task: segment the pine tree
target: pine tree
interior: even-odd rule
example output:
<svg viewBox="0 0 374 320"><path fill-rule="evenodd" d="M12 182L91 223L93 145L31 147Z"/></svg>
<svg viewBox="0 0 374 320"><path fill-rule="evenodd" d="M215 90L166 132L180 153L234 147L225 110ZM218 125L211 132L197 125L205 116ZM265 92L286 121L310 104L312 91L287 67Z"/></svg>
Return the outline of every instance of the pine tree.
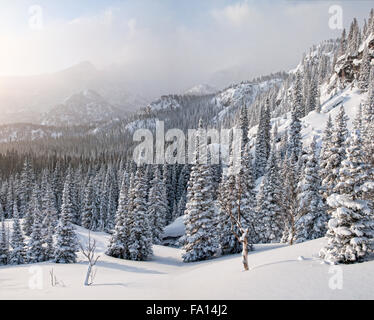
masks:
<svg viewBox="0 0 374 320"><path fill-rule="evenodd" d="M292 160L293 164L297 164L299 160L302 151L301 130L301 124L296 107L294 107L292 111L291 118L291 123L289 128L288 137L287 157Z"/></svg>
<svg viewBox="0 0 374 320"><path fill-rule="evenodd" d="M61 213L64 212L65 216L72 224L75 220L76 214L75 208L76 209L74 204L73 203L73 199L70 188L71 186L71 175L70 170L68 170L68 174L65 181L63 190L62 194L62 198Z"/></svg>
<svg viewBox="0 0 374 320"><path fill-rule="evenodd" d="M233 189L228 189L230 185L234 188L234 178L230 171L229 167L222 176L218 191L219 214L218 219L218 230L217 234L221 250L221 254L231 254L240 252L240 244L235 237L233 233L233 224L229 216L228 211L235 205L232 203L234 200L233 193L229 192Z"/></svg>
<svg viewBox="0 0 374 320"><path fill-rule="evenodd" d="M320 173L321 181L326 181L325 179L329 176L330 172L329 165L330 167L330 157L332 153L332 145L333 147L332 140L333 132L334 130L331 115L329 115L324 132L322 139L322 146L320 154ZM327 193L326 184L322 185L321 186L321 194L323 195L324 199L327 199Z"/></svg>
<svg viewBox="0 0 374 320"><path fill-rule="evenodd" d="M58 225L56 229L56 242L54 254L54 261L57 263L61 263L65 264L70 263L75 263L77 257L76 253L78 250L78 242L72 222L72 218L73 206L71 203L71 199L69 191L70 184L68 180L65 184L62 198L63 200L61 214L60 219Z"/></svg>
<svg viewBox="0 0 374 320"><path fill-rule="evenodd" d="M283 166L282 170L283 174L283 207L284 221L285 221L283 233L281 241L283 242L287 242L291 245L295 242L296 225L295 227L299 207L298 198L298 188L297 188L303 163L302 155L301 124L298 115L297 109L294 105L292 112L292 122L291 122L288 136L289 138L287 149L287 156L283 162Z"/></svg>
<svg viewBox="0 0 374 320"><path fill-rule="evenodd" d="M308 98L310 90L312 79L312 68L311 63L307 60L305 58L304 63L304 68L302 80L302 90L303 104L304 108L301 112L301 117L306 116L308 113L308 107L307 102L308 104Z"/></svg>
<svg viewBox="0 0 374 320"><path fill-rule="evenodd" d="M361 261L367 254L369 250L369 240L374 234L374 224L372 212L372 200L365 197L367 185L374 182L369 176L369 168L364 159L360 134L359 130L354 130L347 149L347 157L343 162L339 174L339 181L334 190L335 193L328 198L328 203L330 207L334 208L331 219L328 224L328 245L320 251L320 256L331 263L351 263Z"/></svg>
<svg viewBox="0 0 374 320"><path fill-rule="evenodd" d="M0 265L4 265L8 264L9 256L9 245L8 236L6 231L5 222L4 211L3 213L2 205L0 205L0 217L1 221L0 238Z"/></svg>
<svg viewBox="0 0 374 320"><path fill-rule="evenodd" d="M56 228L55 227L52 223L50 220L47 226L44 222L43 224L44 226L47 230L48 231L44 232L44 238L43 240L45 248L45 259L46 261L53 260L54 258L55 247L54 246L54 236Z"/></svg>
<svg viewBox="0 0 374 320"><path fill-rule="evenodd" d="M347 49L346 34L346 29L343 29L342 35L340 39L339 52L339 56L345 55Z"/></svg>
<svg viewBox="0 0 374 320"><path fill-rule="evenodd" d="M278 150L279 156L279 160L283 162L287 154L288 146L288 134L287 129L282 136L280 144Z"/></svg>
<svg viewBox="0 0 374 320"><path fill-rule="evenodd" d="M252 157L250 151L249 144L242 146L240 162L240 166L236 172L233 154L230 155L230 165L226 175L222 177L222 181L219 187L219 220L218 224L219 232L219 241L222 254L230 254L242 252L242 245L235 235L240 233L236 224L231 218L230 214L234 215L237 220L241 222L242 227L245 229L249 228L248 236L248 250L252 250L252 244L256 239L254 227L255 212L254 212L256 200L255 201L254 180L252 162Z"/></svg>
<svg viewBox="0 0 374 320"><path fill-rule="evenodd" d="M101 208L101 203L103 191L104 179L104 175L105 170L103 166L97 168L95 176L93 176L91 180L92 186L92 208L91 225L90 229L95 231L100 230L101 226L104 222L103 219L106 219L105 215L106 217L107 204L104 205L106 209ZM101 214L103 215L101 218Z"/></svg>
<svg viewBox="0 0 374 320"><path fill-rule="evenodd" d="M118 208L116 214L116 222L115 226L114 231L111 237L109 246L107 250L106 254L113 257L123 259L129 259L128 242L129 231L126 225L126 221L128 218L129 213L128 208L128 190L127 172L124 173L124 178L122 182L122 186L120 192L119 203Z"/></svg>
<svg viewBox="0 0 374 320"><path fill-rule="evenodd" d="M199 126L199 132L196 138L195 158L191 173L188 190L188 201L186 207L185 219L186 233L186 242L184 246L184 251L183 258L184 262L190 262L204 260L211 258L218 252L219 247L215 228L217 220L212 195L212 185L209 165L200 160L204 158L200 153L200 139L203 128L203 123L200 119ZM204 145L203 152L207 152Z"/></svg>
<svg viewBox="0 0 374 320"><path fill-rule="evenodd" d="M97 216L96 210L97 210L96 206L95 199L96 194L94 188L94 182L92 177L89 181L87 186L86 186L83 203L82 218L82 226L87 229L91 230L95 230L95 220Z"/></svg>
<svg viewBox="0 0 374 320"><path fill-rule="evenodd" d="M45 248L43 246L44 243L43 238L43 230L42 217L40 209L36 204L33 208L33 220L32 233L31 233L27 248L27 261L30 263L36 263L45 261L46 256L45 252ZM37 202L38 195L36 189L34 189L32 200L33 202Z"/></svg>
<svg viewBox="0 0 374 320"><path fill-rule="evenodd" d="M60 161L57 161L54 171L52 175L52 179L51 184L53 192L55 196L55 198L56 208L58 212L58 216L60 215L62 202L62 196L63 192L64 184L62 176L61 177L62 173L61 165Z"/></svg>
<svg viewBox="0 0 374 320"><path fill-rule="evenodd" d="M17 205L14 205L13 214L13 230L11 238L11 245L12 249L10 253L9 264L16 265L22 264L26 263L26 258L24 238L22 232L20 224L18 210L16 206Z"/></svg>
<svg viewBox="0 0 374 320"><path fill-rule="evenodd" d="M363 38L367 37L368 33L368 28L367 21L368 20L364 19L363 34Z"/></svg>
<svg viewBox="0 0 374 320"><path fill-rule="evenodd" d="M295 224L295 238L297 243L315 239L322 237L326 234L327 224L328 216L327 218L326 209L320 192L321 186L321 180L319 174L319 168L316 153L316 140L314 139L309 149L307 157L307 162L303 173L303 177L299 184L299 207L297 220Z"/></svg>
<svg viewBox="0 0 374 320"><path fill-rule="evenodd" d="M7 194L7 202L6 200L7 205L6 210L6 214L7 218L11 218L15 215L14 214L13 210L15 202L14 199L13 180L11 179L9 179Z"/></svg>
<svg viewBox="0 0 374 320"><path fill-rule="evenodd" d="M109 201L110 185L108 174L108 172L107 172L101 189L99 201L99 205L97 209L98 211L97 215L98 217L97 230L102 231L104 231L107 223L108 217L108 205Z"/></svg>
<svg viewBox="0 0 374 320"><path fill-rule="evenodd" d="M352 56L356 55L359 46L360 38L360 32L357 20L355 17L354 19L350 26L350 31L348 35L348 41L347 48L348 54Z"/></svg>
<svg viewBox="0 0 374 320"><path fill-rule="evenodd" d="M178 164L174 164L170 167L172 167L171 172L171 179L172 193L171 197L172 201L171 202L171 222L173 222L175 218L174 214L176 202L178 199L177 194L178 174L179 170L178 168ZM150 187L150 183L152 180L147 180L147 187L148 193L146 194L149 194ZM151 179L153 179L153 172L151 169L150 173Z"/></svg>
<svg viewBox="0 0 374 320"><path fill-rule="evenodd" d="M68 180L70 184L69 188L70 192L70 196L72 201L72 210L73 208L72 217L72 223L79 225L80 223L81 215L80 213L82 205L81 204L80 197L79 186L82 180L79 170L79 169L75 171L69 168L69 172L70 176Z"/></svg>
<svg viewBox="0 0 374 320"><path fill-rule="evenodd" d="M248 109L246 105L244 105L241 110L239 122L239 129L243 130L242 131L242 145L245 146L247 145L248 141L248 129L249 125L248 118Z"/></svg>
<svg viewBox="0 0 374 320"><path fill-rule="evenodd" d="M108 199L107 216L107 220L104 231L111 233L115 225L115 219L117 206L116 202L118 201L117 197L117 193L115 189L112 187L109 192Z"/></svg>
<svg viewBox="0 0 374 320"><path fill-rule="evenodd" d="M129 244L130 260L143 261L148 259L153 254L152 249L152 233L146 209L147 207L147 202L146 181L144 169L143 167L139 167L136 173L134 188L130 192L134 194L134 206L132 212L133 220L129 232Z"/></svg>
<svg viewBox="0 0 374 320"><path fill-rule="evenodd" d="M281 240L283 229L283 218L281 208L281 189L279 173L279 169L277 163L275 146L274 144L267 168L267 172L263 179L258 196L257 213L256 218L256 232L258 236L258 241L262 243L278 242Z"/></svg>
<svg viewBox="0 0 374 320"><path fill-rule="evenodd" d="M33 191L35 192L32 193L36 196L31 198L30 198L27 205L23 208L27 208L27 211L23 213L24 217L22 227L23 227L23 231L26 236L30 236L32 232L32 228L34 223L34 211L40 209L40 205L38 195L39 197L38 192ZM38 186L34 184L33 189L34 190L38 190Z"/></svg>
<svg viewBox="0 0 374 320"><path fill-rule="evenodd" d="M371 34L369 33L374 33L374 9L371 9L370 16L368 24L368 33Z"/></svg>
<svg viewBox="0 0 374 320"><path fill-rule="evenodd" d="M172 184L172 176L171 165L164 164L163 168L163 179L166 190L168 205L166 219L166 224L168 224L173 221L172 220L173 205L175 197L175 195Z"/></svg>
<svg viewBox="0 0 374 320"><path fill-rule="evenodd" d="M371 55L370 55L368 46L365 46L365 48L363 52L363 55L361 64L360 69L359 80L358 85L361 90L366 91L367 91L369 87L369 83L371 66Z"/></svg>
<svg viewBox="0 0 374 320"><path fill-rule="evenodd" d="M33 178L32 167L28 158L26 158L24 162L23 168L21 174L21 181L19 191L18 190L20 200L19 213L20 217L25 217L23 216L27 215L28 210L28 206L31 196L31 192L33 185ZM27 233L25 234L29 235L31 232L32 220L30 226L30 230L26 229Z"/></svg>
<svg viewBox="0 0 374 320"><path fill-rule="evenodd" d="M362 122L363 132L362 137L363 135L363 147L365 152L366 162L370 164L373 169L374 167L374 68L372 68L370 80L370 85L369 90L368 97L363 109L363 117Z"/></svg>
<svg viewBox="0 0 374 320"><path fill-rule="evenodd" d="M266 100L266 105L261 108L260 122L259 122L256 139L255 161L256 179L264 175L268 158L270 153L270 133L271 129L270 118L270 110L269 99Z"/></svg>
<svg viewBox="0 0 374 320"><path fill-rule="evenodd" d="M42 215L44 216L43 223L43 230L47 230L50 224L54 227L56 227L58 222L58 213L56 207L55 198L51 185L48 181L44 181L44 190L42 196L41 203L41 207Z"/></svg>
<svg viewBox="0 0 374 320"><path fill-rule="evenodd" d="M292 101L293 109L294 109L296 113L296 117L299 119L305 116L305 109L303 93L302 86L302 76L301 72L297 72L296 77L294 84Z"/></svg>
<svg viewBox="0 0 374 320"><path fill-rule="evenodd" d="M165 187L162 180L160 176L160 172L158 166L156 166L153 180L151 182L151 188L149 192L148 203L147 215L149 220L151 224L153 235L153 244L160 244L162 241L163 230L165 226L165 222L167 210Z"/></svg>
<svg viewBox="0 0 374 320"><path fill-rule="evenodd" d="M322 109L321 98L320 86L317 86L317 90L316 103L316 109L317 113L321 113Z"/></svg>
<svg viewBox="0 0 374 320"><path fill-rule="evenodd" d="M305 113L306 115L313 111L317 109L318 87L318 83L316 78L314 77L312 77L311 81L310 81L308 90L307 95L305 110Z"/></svg>
<svg viewBox="0 0 374 320"><path fill-rule="evenodd" d="M250 148L249 144L247 143L242 150L241 162L241 166L237 176L236 177L236 187L238 194L238 203L240 207L240 215L242 216L241 223L244 228L249 228L248 238L248 243L251 245L254 241L256 237L254 225L255 225L255 214L256 202L255 181L253 165L253 159Z"/></svg>
<svg viewBox="0 0 374 320"><path fill-rule="evenodd" d="M187 188L190 175L190 165L188 164L184 164L179 176L178 181L177 192L179 195L179 202L181 202L181 198L184 197L185 199L183 200L182 201L186 202L187 198L186 198L187 192ZM179 212L179 216L182 216L184 213L184 209L186 208L180 208Z"/></svg>
<svg viewBox="0 0 374 320"><path fill-rule="evenodd" d="M184 215L186 209L187 199L187 191L184 191L184 192L180 198L180 199L177 205L177 211L178 217L180 217Z"/></svg>
<svg viewBox="0 0 374 320"><path fill-rule="evenodd" d="M114 224L114 220L116 207L116 197L117 191L115 187L117 184L115 175L112 167L108 167L105 177L104 185L103 186L103 190L101 194L100 209L100 218L99 229L102 231L109 231L113 228Z"/></svg>
<svg viewBox="0 0 374 320"><path fill-rule="evenodd" d="M334 131L332 135L331 144L330 148L322 155L328 159L323 163L322 171L323 170L322 190L324 191L325 199L332 194L338 179L340 166L345 157L345 144L348 132L347 129L347 123L348 119L342 106L335 120Z"/></svg>
<svg viewBox="0 0 374 320"><path fill-rule="evenodd" d="M298 198L298 183L299 177L297 168L295 164L292 160L292 158L286 158L283 162L283 166L282 170L283 176L283 204L282 208L284 213L284 227L281 242L286 243L293 245L295 240L296 226L296 220L298 212L299 205Z"/></svg>

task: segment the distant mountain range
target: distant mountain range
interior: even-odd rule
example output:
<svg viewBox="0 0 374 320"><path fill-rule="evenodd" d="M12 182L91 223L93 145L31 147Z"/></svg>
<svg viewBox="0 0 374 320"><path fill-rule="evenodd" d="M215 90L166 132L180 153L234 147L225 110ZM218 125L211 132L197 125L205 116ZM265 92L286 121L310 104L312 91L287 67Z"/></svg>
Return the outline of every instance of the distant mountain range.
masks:
<svg viewBox="0 0 374 320"><path fill-rule="evenodd" d="M122 113L127 112L132 112L152 101L151 97L143 96L133 90L132 86L109 71L103 71L97 70L90 62L84 62L59 72L34 76L20 77L0 77L1 86L0 91L0 124L18 123L22 122L39 123L43 122L45 114L61 107L66 99L85 91L95 92L105 100L105 104L111 105Z"/></svg>

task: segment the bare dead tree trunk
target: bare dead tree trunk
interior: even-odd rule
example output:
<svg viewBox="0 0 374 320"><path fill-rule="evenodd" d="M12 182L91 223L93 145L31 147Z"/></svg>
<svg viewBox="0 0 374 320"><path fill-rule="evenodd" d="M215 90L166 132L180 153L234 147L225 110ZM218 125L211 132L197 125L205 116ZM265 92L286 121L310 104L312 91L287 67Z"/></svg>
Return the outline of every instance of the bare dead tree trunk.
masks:
<svg viewBox="0 0 374 320"><path fill-rule="evenodd" d="M247 228L242 236L242 260L245 271L247 271L249 270L248 259L248 237L249 229Z"/></svg>
<svg viewBox="0 0 374 320"><path fill-rule="evenodd" d="M232 231L238 242L242 244L242 261L244 269L244 271L248 271L249 269L248 258L248 240L249 228L244 229L241 222L241 212L240 207L241 193L241 189L239 189L238 192L238 200L237 198L238 212L237 216L236 218L232 212L232 206L233 205L229 204L228 210L232 223ZM235 224L240 232L240 237L235 231L234 226Z"/></svg>
<svg viewBox="0 0 374 320"><path fill-rule="evenodd" d="M85 279L84 286L88 286L92 285L95 277L96 272L94 271L94 267L100 257L100 256L95 257L96 246L96 242L95 240L91 241L90 231L89 233L88 245L85 249L81 243L80 245L80 249L83 255L87 258L89 263L88 268Z"/></svg>
<svg viewBox="0 0 374 320"><path fill-rule="evenodd" d="M289 215L290 215L289 221L290 221L289 239L289 245L293 246L292 245L294 244L296 231L295 228L296 219L298 212L297 213L297 208L296 195L294 195L294 197L292 201L292 205L291 206Z"/></svg>
<svg viewBox="0 0 374 320"><path fill-rule="evenodd" d="M60 286L65 287L65 285L63 281L58 280L55 274L54 273L53 267L49 272L50 276L51 286L53 287Z"/></svg>

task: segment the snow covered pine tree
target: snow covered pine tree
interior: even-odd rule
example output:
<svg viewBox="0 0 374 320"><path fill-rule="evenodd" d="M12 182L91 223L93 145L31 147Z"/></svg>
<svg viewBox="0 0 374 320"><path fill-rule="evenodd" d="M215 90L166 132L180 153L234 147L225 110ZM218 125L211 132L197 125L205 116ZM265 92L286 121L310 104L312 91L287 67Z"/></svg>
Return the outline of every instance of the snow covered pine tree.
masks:
<svg viewBox="0 0 374 320"><path fill-rule="evenodd" d="M203 123L200 119L198 132L196 139L195 159L191 172L188 190L188 198L185 215L186 237L183 258L184 262L191 262L205 260L213 257L218 251L219 247L215 228L217 220L212 194L212 185L210 168L204 159L204 154L199 154L207 151L207 144L203 145Z"/></svg>
<svg viewBox="0 0 374 320"><path fill-rule="evenodd" d="M374 234L374 220L372 212L372 200L365 196L368 185L373 185L372 176L370 179L368 165L365 163L360 132L355 130L349 140L349 144L347 150L347 158L343 162L339 174L339 179L332 195L327 199L329 206L335 209L332 214L332 218L329 222L327 235L328 239L328 245L320 251L320 256L330 263L352 263L362 261L369 251L369 240Z"/></svg>
<svg viewBox="0 0 374 320"><path fill-rule="evenodd" d="M72 217L72 204L70 203L71 199L69 195L69 188L70 184L68 180L65 184L63 192L63 200L61 214L59 222L56 231L56 245L54 255L54 261L57 263L61 263L65 264L70 263L75 263L77 257L76 253L79 249L78 245L78 241L75 232L74 227L71 221Z"/></svg>

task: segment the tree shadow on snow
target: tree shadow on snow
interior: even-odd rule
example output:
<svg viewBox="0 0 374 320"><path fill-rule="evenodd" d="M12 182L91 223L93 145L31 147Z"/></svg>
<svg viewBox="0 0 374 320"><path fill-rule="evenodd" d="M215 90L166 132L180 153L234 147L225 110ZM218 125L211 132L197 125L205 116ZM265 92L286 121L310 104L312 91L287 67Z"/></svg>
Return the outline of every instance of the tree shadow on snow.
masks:
<svg viewBox="0 0 374 320"><path fill-rule="evenodd" d="M254 244L254 250L249 253L253 253L262 252L275 249L283 248L288 246L288 244L283 244L276 243L272 244Z"/></svg>
<svg viewBox="0 0 374 320"><path fill-rule="evenodd" d="M301 262L298 260L294 259L292 260L287 260L277 261L269 263L258 265L256 265L250 268L252 270L257 269L268 266L273 265L285 263L294 262Z"/></svg>
<svg viewBox="0 0 374 320"><path fill-rule="evenodd" d="M165 274L165 273L154 270L147 269L131 266L114 263L110 262L102 261L98 261L97 266L98 268L101 267L113 269L116 269L122 271L132 272L136 273L155 274Z"/></svg>
<svg viewBox="0 0 374 320"><path fill-rule="evenodd" d="M95 287L110 286L116 286L127 287L129 286L124 283L100 283L98 284L93 284L90 286Z"/></svg>
<svg viewBox="0 0 374 320"><path fill-rule="evenodd" d="M175 266L184 266L185 264L182 260L181 258L178 258L170 256L167 257L163 256L159 256L155 255L151 261L155 262L158 264L168 265Z"/></svg>

